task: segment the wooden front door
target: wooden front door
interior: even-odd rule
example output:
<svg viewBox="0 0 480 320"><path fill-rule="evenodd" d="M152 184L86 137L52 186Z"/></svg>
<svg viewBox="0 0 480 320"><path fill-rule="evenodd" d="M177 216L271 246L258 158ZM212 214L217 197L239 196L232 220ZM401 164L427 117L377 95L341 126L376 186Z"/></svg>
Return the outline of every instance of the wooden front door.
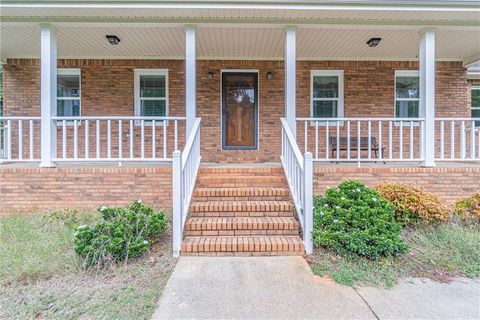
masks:
<svg viewBox="0 0 480 320"><path fill-rule="evenodd" d="M258 79L258 74L249 72L223 72L222 76L222 147L225 149L257 149L257 144L258 91L257 89Z"/></svg>

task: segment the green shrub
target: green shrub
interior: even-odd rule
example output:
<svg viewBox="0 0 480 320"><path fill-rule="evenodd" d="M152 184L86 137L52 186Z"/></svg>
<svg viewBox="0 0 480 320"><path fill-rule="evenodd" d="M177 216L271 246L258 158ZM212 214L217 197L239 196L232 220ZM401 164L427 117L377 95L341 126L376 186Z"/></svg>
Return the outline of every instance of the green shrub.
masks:
<svg viewBox="0 0 480 320"><path fill-rule="evenodd" d="M454 205L454 213L465 223L480 223L480 192L479 192L469 197L464 198L458 201Z"/></svg>
<svg viewBox="0 0 480 320"><path fill-rule="evenodd" d="M166 228L167 224L165 212L156 212L151 208L143 205L139 199L126 208L109 208L103 205L99 210L101 217L94 226L90 226L82 225L76 229L75 238L75 250L84 260L84 266L89 267L95 265L101 266L111 262L115 262L127 259L141 256Z"/></svg>
<svg viewBox="0 0 480 320"><path fill-rule="evenodd" d="M433 222L446 222L449 218L449 213L444 202L439 197L420 188L415 186L403 184L389 183L382 183L374 189L384 198L392 203L395 207L395 217L397 221L405 225L421 221L430 223Z"/></svg>
<svg viewBox="0 0 480 320"><path fill-rule="evenodd" d="M375 259L381 256L392 256L406 252L408 248L404 242L400 239L401 227L394 219L394 207L387 201L381 198L377 192L356 181L344 181L336 188L327 189L324 197L314 197L314 223L313 238L315 245L328 247L343 255L357 255Z"/></svg>

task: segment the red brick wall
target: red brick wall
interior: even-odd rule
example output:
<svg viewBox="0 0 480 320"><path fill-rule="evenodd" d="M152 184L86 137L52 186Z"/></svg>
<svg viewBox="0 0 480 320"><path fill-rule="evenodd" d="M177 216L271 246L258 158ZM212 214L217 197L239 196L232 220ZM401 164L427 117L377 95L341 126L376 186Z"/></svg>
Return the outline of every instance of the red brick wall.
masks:
<svg viewBox="0 0 480 320"><path fill-rule="evenodd" d="M7 214L15 211L26 212L71 208L88 209L94 209L103 204L111 206L123 206L138 198L144 202L158 208L171 208L171 171L169 167L153 168L125 168L56 168L52 169L36 168L0 168L0 214ZM314 171L314 193L322 195L326 187L333 187L345 180L358 180L372 187L386 181L417 185L440 196L450 203L471 194L480 189L480 168L340 168L315 166Z"/></svg>
<svg viewBox="0 0 480 320"><path fill-rule="evenodd" d="M159 168L57 168L53 169L37 168L0 168L0 215L16 211L27 212L36 210L40 211L69 208L90 209L97 209L100 205L117 206L122 206L126 205L135 199L142 199L143 202L160 209L167 209L171 208L172 197L171 170L169 166Z"/></svg>
<svg viewBox="0 0 480 320"><path fill-rule="evenodd" d="M347 180L357 180L371 187L373 187L383 182L392 182L416 185L436 194L449 203L451 203L463 197L469 196L480 189L480 168L407 168L403 167L391 168L324 168L318 166L314 168L314 194L323 194L326 187L335 187L341 182Z"/></svg>
<svg viewBox="0 0 480 320"><path fill-rule="evenodd" d="M284 116L284 70L282 61L238 61L202 60L197 62L197 113L202 119L202 155L205 162L249 162L278 161L280 150L280 117ZM170 115L184 115L185 94L184 79L184 62L180 60L59 60L58 67L75 67L81 69L82 89L82 115L133 115L133 69L138 68L169 68L169 103ZM297 66L297 117L310 117L310 71L323 69L344 70L345 116L361 116L392 117L394 113L394 70L418 69L418 62L386 61L298 61ZM243 151L221 151L220 82L220 73L221 69L254 69L259 71L259 150ZM5 65L4 76L4 97L5 115L39 115L39 60L12 59ZM437 116L470 116L469 89L466 72L461 62L437 62L436 98ZM298 133L299 145L303 145L303 131ZM273 80L266 80L267 72L273 72ZM213 72L213 79L208 79L208 72ZM114 135L113 141L114 147L118 140ZM39 141L36 134L36 149ZM161 140L160 130L156 133ZM79 136L83 137L83 132L79 131ZM83 150L81 141L79 150ZM170 142L169 154L172 150Z"/></svg>

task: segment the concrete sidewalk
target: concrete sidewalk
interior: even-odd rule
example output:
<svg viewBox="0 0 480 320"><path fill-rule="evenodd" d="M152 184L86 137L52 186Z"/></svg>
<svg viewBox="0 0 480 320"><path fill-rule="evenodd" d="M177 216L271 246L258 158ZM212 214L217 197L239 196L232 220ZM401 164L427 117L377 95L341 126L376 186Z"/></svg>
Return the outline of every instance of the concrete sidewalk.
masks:
<svg viewBox="0 0 480 320"><path fill-rule="evenodd" d="M305 260L300 257L181 257L161 297L154 319L389 319L480 319L480 282L473 280L465 280L448 284L417 280L404 281L392 290L368 287L356 290L335 283L331 280L314 276Z"/></svg>

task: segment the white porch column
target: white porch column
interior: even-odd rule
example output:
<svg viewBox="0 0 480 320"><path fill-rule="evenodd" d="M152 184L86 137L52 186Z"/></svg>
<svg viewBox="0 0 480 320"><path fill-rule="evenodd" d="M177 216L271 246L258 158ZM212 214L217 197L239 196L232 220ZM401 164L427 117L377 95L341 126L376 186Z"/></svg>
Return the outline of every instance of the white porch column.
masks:
<svg viewBox="0 0 480 320"><path fill-rule="evenodd" d="M296 26L287 26L285 36L285 59L284 63L285 67L285 117L295 138L296 136Z"/></svg>
<svg viewBox="0 0 480 320"><path fill-rule="evenodd" d="M185 28L186 39L185 66L185 71L186 79L185 83L186 97L186 138L189 134L190 133L194 123L196 115L196 36L195 34L196 30L195 26L191 25L187 25Z"/></svg>
<svg viewBox="0 0 480 320"><path fill-rule="evenodd" d="M420 104L421 116L425 118L424 150L425 162L422 164L427 167L431 167L435 166L435 32L429 28L420 32L419 59L420 69L419 73L420 77Z"/></svg>
<svg viewBox="0 0 480 320"><path fill-rule="evenodd" d="M40 167L55 167L52 159L56 157L56 125L50 118L56 114L56 98L57 76L57 46L54 27L49 24L41 24L41 64L40 71L41 77L40 81L41 93L40 91L41 99L41 160Z"/></svg>

